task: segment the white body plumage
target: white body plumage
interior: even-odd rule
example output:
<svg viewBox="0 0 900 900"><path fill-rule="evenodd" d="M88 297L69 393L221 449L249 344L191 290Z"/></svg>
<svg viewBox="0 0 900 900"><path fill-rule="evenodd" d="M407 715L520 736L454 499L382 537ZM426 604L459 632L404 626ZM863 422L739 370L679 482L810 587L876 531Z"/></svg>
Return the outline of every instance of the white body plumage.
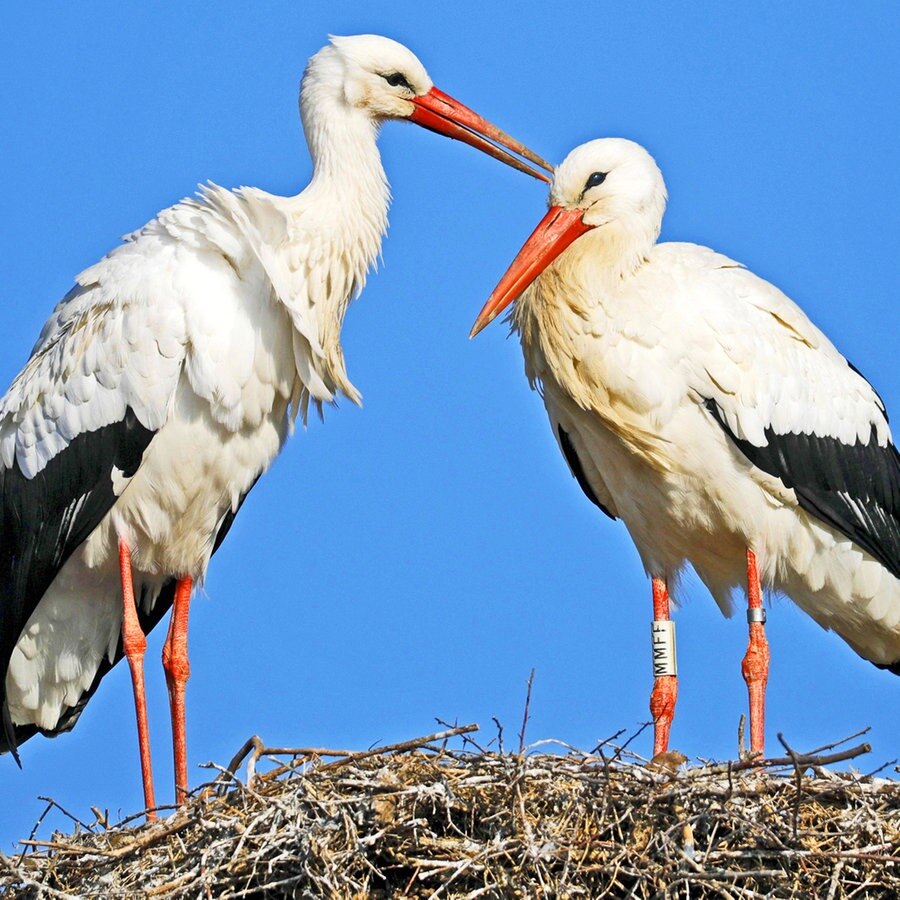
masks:
<svg viewBox="0 0 900 900"><path fill-rule="evenodd" d="M339 389L356 402L360 397L347 378L338 337L344 310L377 255L386 225L388 190L375 145L374 125L359 132L357 164L341 175L342 187L357 203L319 203L307 192L293 199L246 189L232 193L216 186L165 211L98 264L85 271L46 326L26 368L15 381L0 405L0 457L7 468L16 460L26 476L33 477L75 437L121 420L130 406L142 426L156 432L133 479L120 478L117 502L83 545L72 555L31 617L10 659L6 691L13 722L53 729L66 706L73 706L91 683L103 656L114 654L122 624L117 544L121 537L133 548L136 576L149 606L171 572L202 579L220 526L280 450L296 411L333 399ZM347 235L344 241L329 240L332 234Z"/></svg>
<svg viewBox="0 0 900 900"><path fill-rule="evenodd" d="M672 580L690 563L728 615L732 590L745 583L747 548L756 552L763 584L789 596L824 628L834 630L862 656L884 667L900 663L900 581L897 576L900 474L884 408L877 394L790 298L737 263L704 247L682 243L656 244L666 197L661 174L647 152L631 142L607 138L578 147L557 169L550 203L571 221L570 243L521 296L512 313L513 328L520 333L528 378L542 393L553 431L573 471L591 498L627 526L649 575ZM488 303L475 331L500 312L515 291Z"/></svg>

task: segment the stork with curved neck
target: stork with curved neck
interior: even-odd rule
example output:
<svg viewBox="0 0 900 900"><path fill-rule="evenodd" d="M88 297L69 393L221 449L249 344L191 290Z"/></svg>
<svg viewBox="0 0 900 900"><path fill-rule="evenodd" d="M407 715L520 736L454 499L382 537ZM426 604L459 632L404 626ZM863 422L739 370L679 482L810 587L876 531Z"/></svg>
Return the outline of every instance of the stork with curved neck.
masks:
<svg viewBox="0 0 900 900"><path fill-rule="evenodd" d="M256 188L203 187L200 197L167 208L94 266L84 270L46 324L29 360L0 403L0 751L12 751L37 732L51 735L70 730L109 669L124 655L132 671L146 806L155 807L143 677L144 634L174 607L163 657L171 704L177 801L183 801L187 788L184 695L188 674L187 625L190 598L247 494L280 451L297 413L333 400L339 390L356 402L360 396L347 377L339 338L344 315L378 253L387 222L389 190L375 141L380 122L402 118L463 142L536 177L549 180L521 158L550 169L538 156L433 86L422 64L407 48L382 36L337 37L311 59L301 86L301 114L314 164L313 180L297 197L277 197Z"/></svg>

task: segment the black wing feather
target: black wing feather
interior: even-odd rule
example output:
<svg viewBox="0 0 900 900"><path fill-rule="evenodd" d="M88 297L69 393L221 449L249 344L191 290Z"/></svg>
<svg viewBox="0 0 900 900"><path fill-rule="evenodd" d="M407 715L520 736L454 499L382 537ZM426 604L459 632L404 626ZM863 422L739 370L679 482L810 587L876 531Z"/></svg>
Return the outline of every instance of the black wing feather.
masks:
<svg viewBox="0 0 900 900"><path fill-rule="evenodd" d="M0 715L4 729L0 738L0 751L16 747L17 738L10 720L5 692L6 673L13 650L26 623L56 575L75 549L87 538L118 499L113 488L113 472L118 469L126 478L135 473L154 434L140 423L130 407L121 421L77 436L38 473L32 478L25 477L17 463L0 472L0 674Z"/></svg>
<svg viewBox="0 0 900 900"><path fill-rule="evenodd" d="M741 452L753 465L780 479L786 487L794 490L801 508L843 534L881 563L896 577L900 579L900 456L894 444L879 445L874 424L867 443L857 442L850 445L833 438L807 434L777 434L770 428L765 429L766 444L760 448L734 435L715 400L707 399L704 404L715 420Z"/></svg>
<svg viewBox="0 0 900 900"><path fill-rule="evenodd" d="M588 499L612 520L616 518L604 504L598 499L585 474L582 464L569 435L560 425L556 425L563 454L575 479Z"/></svg>

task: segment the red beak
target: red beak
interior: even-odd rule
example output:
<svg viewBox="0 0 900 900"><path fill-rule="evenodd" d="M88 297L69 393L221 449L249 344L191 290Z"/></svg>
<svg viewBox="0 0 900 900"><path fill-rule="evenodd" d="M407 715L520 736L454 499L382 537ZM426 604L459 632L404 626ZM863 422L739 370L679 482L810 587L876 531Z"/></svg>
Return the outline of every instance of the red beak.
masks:
<svg viewBox="0 0 900 900"><path fill-rule="evenodd" d="M541 273L548 266L575 240L593 227L582 222L582 210L569 210L554 205L548 211L521 249L479 314L468 337L473 338L524 292Z"/></svg>
<svg viewBox="0 0 900 900"><path fill-rule="evenodd" d="M518 170L549 183L551 178L518 159L515 153L551 173L554 168L528 148L436 87L432 87L425 95L411 98L414 108L410 120L432 131L464 142L509 165Z"/></svg>

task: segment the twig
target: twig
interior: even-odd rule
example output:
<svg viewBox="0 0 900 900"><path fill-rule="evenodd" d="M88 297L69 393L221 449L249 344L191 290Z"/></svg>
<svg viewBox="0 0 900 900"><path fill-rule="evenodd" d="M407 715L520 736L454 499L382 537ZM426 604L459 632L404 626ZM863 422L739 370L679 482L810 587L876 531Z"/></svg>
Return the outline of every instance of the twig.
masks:
<svg viewBox="0 0 900 900"><path fill-rule="evenodd" d="M108 828L118 829L126 826L137 820L145 820L148 810L144 810L140 812L131 814L120 820L113 826L108 826ZM168 804L164 805L157 805L154 809L155 812L173 812L182 809L178 806L173 804Z"/></svg>
<svg viewBox="0 0 900 900"><path fill-rule="evenodd" d="M496 716L492 716L492 720L497 728L498 751L501 755L504 753L503 736L503 726Z"/></svg>
<svg viewBox="0 0 900 900"><path fill-rule="evenodd" d="M144 850L165 839L187 828L196 822L194 816L187 813L182 813L165 822L150 827L139 833L135 839L127 844L113 849L95 848L91 851L111 860L119 859ZM47 848L67 852L83 852L84 848L60 842L48 842L31 840L21 842L30 846Z"/></svg>
<svg viewBox="0 0 900 900"><path fill-rule="evenodd" d="M868 772L865 776L865 778L871 778L880 773L886 769L890 766L894 765L899 760L895 759L885 763L874 770Z"/></svg>
<svg viewBox="0 0 900 900"><path fill-rule="evenodd" d="M389 745L385 745L362 751L341 750L324 748L277 748L264 747L259 751L258 756L291 756L306 758L336 757L336 761L321 766L320 770L330 769L340 767L348 762L361 760L380 755L422 748L437 741L458 736L470 734L479 730L480 726L474 723L464 726L452 727L444 731L407 741ZM270 780L296 768L297 762L280 766L260 777Z"/></svg>
<svg viewBox="0 0 900 900"><path fill-rule="evenodd" d="M480 727L476 722L468 725L455 727L447 730L407 741L379 747L364 751L350 752L344 758L320 767L320 771L337 767L352 761L360 761L371 757L417 749L442 740L479 731ZM263 751L263 755L276 755L267 749Z"/></svg>
<svg viewBox="0 0 900 900"><path fill-rule="evenodd" d="M461 735L464 749L470 745L479 753L484 753L488 751L468 735ZM450 723L438 717L435 717L435 721L440 725L447 729L454 729L458 727L458 722Z"/></svg>
<svg viewBox="0 0 900 900"><path fill-rule="evenodd" d="M94 831L93 826L88 825L82 821L77 817L62 806L52 798L44 796L38 796L38 800L46 801L51 807L55 807L57 809L77 825L90 832Z"/></svg>
<svg viewBox="0 0 900 900"><path fill-rule="evenodd" d="M842 859L837 861L829 885L828 893L825 900L835 900L837 890L838 890L840 874L845 864L845 860Z"/></svg>
<svg viewBox="0 0 900 900"><path fill-rule="evenodd" d="M617 748L615 753L612 757L613 761L620 759L622 755L629 745L641 735L653 722L644 722L624 744Z"/></svg>
<svg viewBox="0 0 900 900"><path fill-rule="evenodd" d="M821 746L808 751L809 754L817 754L827 750L829 750L847 743L850 741L869 733L871 730L871 726L868 726L838 741Z"/></svg>
<svg viewBox="0 0 900 900"><path fill-rule="evenodd" d="M44 819L54 806L54 803L51 799L47 804L43 811L38 818L29 835L28 840L34 840ZM23 861L28 849L23 842L23 846L19 858L20 865ZM0 858L2 858L2 854L0 854Z"/></svg>
<svg viewBox="0 0 900 900"><path fill-rule="evenodd" d="M530 706L533 683L536 669L532 668L527 683L527 690L522 725L519 734L519 748L518 753L520 757L524 753L525 741L525 737L530 711Z"/></svg>
<svg viewBox="0 0 900 900"><path fill-rule="evenodd" d="M742 760L730 762L720 765L702 769L703 774L715 775L729 771L736 772L756 768L772 768L782 766L798 764L804 769L821 767L854 758L872 751L871 744L863 743L847 750L828 755L797 754L795 758L787 757Z"/></svg>
<svg viewBox="0 0 900 900"><path fill-rule="evenodd" d="M106 829L109 825L109 815L108 810L105 811L100 809L95 804L90 807L95 816L96 822L100 827Z"/></svg>
<svg viewBox="0 0 900 900"><path fill-rule="evenodd" d="M619 730L609 737L597 743L590 753L590 755L598 754L602 749L602 748L616 740L628 730L623 728Z"/></svg>
<svg viewBox="0 0 900 900"><path fill-rule="evenodd" d="M252 735L244 744L234 756L226 768L225 772L220 774L215 780L215 783L225 780L230 776L234 778L240 766L251 751L255 751L257 757L263 753L263 743L258 735ZM250 780L248 777L248 784Z"/></svg>
<svg viewBox="0 0 900 900"><path fill-rule="evenodd" d="M802 792L802 783L803 767L801 766L799 756L788 744L780 731L776 736L787 752L794 766L796 794L794 805L792 830L795 841L798 835L798 827L800 807Z"/></svg>

